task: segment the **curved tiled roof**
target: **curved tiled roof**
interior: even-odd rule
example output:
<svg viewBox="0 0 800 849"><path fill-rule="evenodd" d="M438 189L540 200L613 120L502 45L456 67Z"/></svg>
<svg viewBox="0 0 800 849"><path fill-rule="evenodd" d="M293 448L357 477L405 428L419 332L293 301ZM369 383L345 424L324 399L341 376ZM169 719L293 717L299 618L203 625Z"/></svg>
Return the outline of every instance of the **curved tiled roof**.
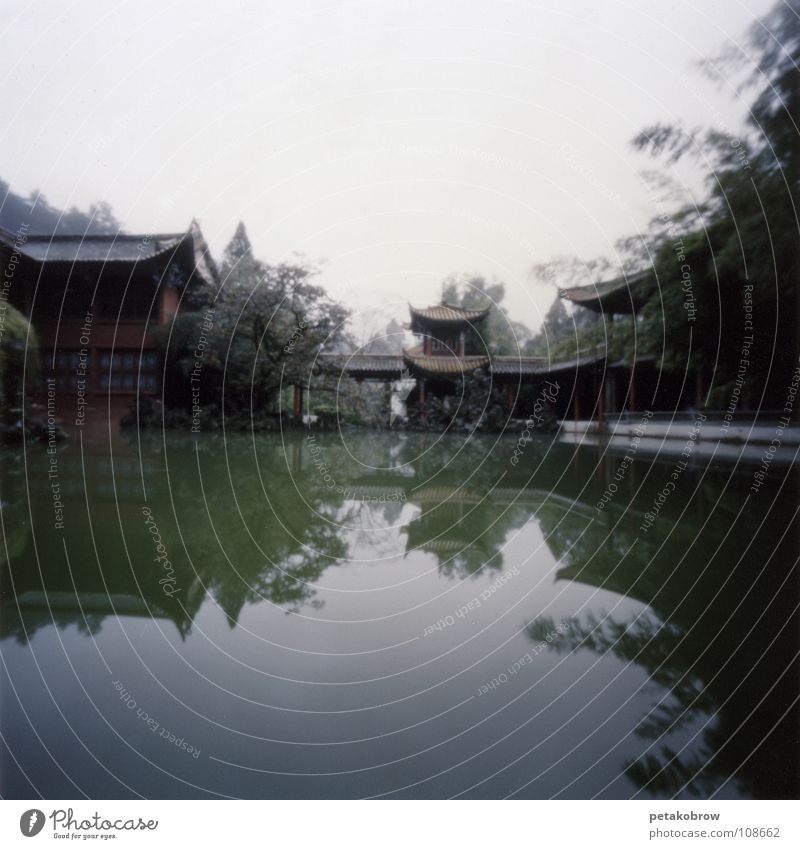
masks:
<svg viewBox="0 0 800 849"><path fill-rule="evenodd" d="M18 236L0 228L0 245L37 263L63 263L72 265L80 263L98 263L104 265L119 263L136 263L159 258L169 261L177 260L187 264L187 260L193 261L195 274L210 284L218 284L218 271L197 223L193 220L188 230L182 233L132 235L121 233L93 235L32 235Z"/></svg>
<svg viewBox="0 0 800 849"><path fill-rule="evenodd" d="M589 285L559 289L559 297L601 313L632 314L639 310L647 301L656 287L656 280L653 270L648 270L639 273Z"/></svg>
<svg viewBox="0 0 800 849"><path fill-rule="evenodd" d="M404 360L411 370L426 375L452 377L470 373L478 369L487 367L490 363L490 356L466 356L462 357L448 356L430 356L413 352L405 349L402 354Z"/></svg>
<svg viewBox="0 0 800 849"><path fill-rule="evenodd" d="M578 357L567 361L561 361L550 364L546 370L547 373L568 372L587 366L599 364L606 359L606 350L604 345L600 345L593 351L583 351L579 352Z"/></svg>
<svg viewBox="0 0 800 849"><path fill-rule="evenodd" d="M319 355L319 363L332 365L351 376L380 379L401 379L404 368L403 357L399 355L385 354L342 354L325 352Z"/></svg>
<svg viewBox="0 0 800 849"><path fill-rule="evenodd" d="M500 376L528 376L548 373L547 359L543 357L531 357L500 356L491 358L491 370L493 375Z"/></svg>
<svg viewBox="0 0 800 849"><path fill-rule="evenodd" d="M23 240L3 232L0 239L30 259L39 262L63 262L72 264L78 262L130 262L146 260L175 249L187 237L187 233L162 235L128 235L124 234L104 235L29 235Z"/></svg>
<svg viewBox="0 0 800 849"><path fill-rule="evenodd" d="M416 318L426 321L440 323L457 323L480 321L488 315L490 307L479 309L467 309L443 303L438 305L426 308L416 308L409 304L412 321Z"/></svg>
<svg viewBox="0 0 800 849"><path fill-rule="evenodd" d="M456 377L480 368L490 367L492 375L499 378L528 378L547 374L550 370L547 359L540 357L518 357L514 356L494 357L478 355L460 357L437 355L423 355L421 345L403 351L402 355L384 354L348 354L323 352L319 356L320 363L331 365L353 377L392 380L402 379L403 373L436 376Z"/></svg>

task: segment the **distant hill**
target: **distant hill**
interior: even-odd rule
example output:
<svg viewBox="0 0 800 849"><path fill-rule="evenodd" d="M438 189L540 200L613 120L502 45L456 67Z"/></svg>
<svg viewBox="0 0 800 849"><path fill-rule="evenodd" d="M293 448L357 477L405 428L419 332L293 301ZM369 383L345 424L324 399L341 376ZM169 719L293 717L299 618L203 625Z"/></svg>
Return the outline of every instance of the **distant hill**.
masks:
<svg viewBox="0 0 800 849"><path fill-rule="evenodd" d="M27 198L12 192L9 184L0 178L0 227L13 233L17 231L21 224L28 224L28 234L47 235L55 234L68 235L84 234L91 235L111 234L120 232L121 226L107 203L102 202L92 205L86 213L74 207L64 212L50 205L43 196L33 193Z"/></svg>

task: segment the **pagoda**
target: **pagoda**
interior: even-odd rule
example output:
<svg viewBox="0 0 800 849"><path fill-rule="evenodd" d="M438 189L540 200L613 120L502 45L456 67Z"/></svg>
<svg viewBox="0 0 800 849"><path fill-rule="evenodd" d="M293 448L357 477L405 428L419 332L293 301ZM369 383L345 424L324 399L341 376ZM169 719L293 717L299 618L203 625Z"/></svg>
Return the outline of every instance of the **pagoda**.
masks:
<svg viewBox="0 0 800 849"><path fill-rule="evenodd" d="M437 392L446 392L453 382L480 369L488 369L492 360L481 339L480 328L489 313L489 307L481 309L468 309L448 304L444 301L438 305L425 308L409 307L411 320L408 328L419 338L419 344L403 351L403 358L406 369L418 380L418 402L425 402L426 385ZM483 352L467 354L467 347L483 348ZM473 346L467 346L468 339Z"/></svg>
<svg viewBox="0 0 800 849"><path fill-rule="evenodd" d="M356 352L351 354L321 353L319 361L338 368L357 381L385 382L389 386L392 382L413 379L416 385L413 396L408 396L409 403L424 405L427 397L452 395L457 384L463 382L466 388L471 377L480 371L490 378L492 385L500 387L505 391L509 413L513 410L521 387L538 385L547 375L547 361L540 357L495 355L490 352L482 334L482 327L492 308L465 308L443 302L429 307L419 308L409 305L410 321L407 326L417 337L417 344L397 354L369 353ZM295 410L299 411L301 402L296 396Z"/></svg>

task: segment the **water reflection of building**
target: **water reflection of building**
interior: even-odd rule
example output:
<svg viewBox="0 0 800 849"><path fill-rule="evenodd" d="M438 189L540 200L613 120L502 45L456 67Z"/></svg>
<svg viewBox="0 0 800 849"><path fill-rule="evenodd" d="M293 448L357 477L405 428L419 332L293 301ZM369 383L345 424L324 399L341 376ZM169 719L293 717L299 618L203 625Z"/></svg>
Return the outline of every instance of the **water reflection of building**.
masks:
<svg viewBox="0 0 800 849"><path fill-rule="evenodd" d="M164 568L154 560L153 540L142 520L142 478L154 472L154 463L139 462L122 450L113 463L107 452L99 455L60 452L58 466L59 495L64 505L63 529L55 527L52 503L52 482L36 464L38 453L29 454L28 490L5 474L2 483L5 517L10 508L18 518L13 535L20 543L0 572L2 608L0 635L28 639L41 627L74 625L93 634L107 617L130 616L173 621L180 634L186 636L204 595L195 574L176 558L176 579L182 591L171 599L163 590Z"/></svg>
<svg viewBox="0 0 800 849"><path fill-rule="evenodd" d="M58 481L64 514L63 528L55 528L47 456L35 450L27 455L28 466L7 464L0 479L4 521L15 526L8 562L0 561L1 637L28 638L41 627L75 625L92 633L107 617L126 616L172 620L182 637L188 634L201 607L211 599L225 614L233 628L246 604L266 599L288 610L316 603L313 585L324 569L346 552L336 526L319 520L325 506L316 501L309 510L300 495L286 495L274 509L265 501L258 476L253 474L250 453L229 445L228 454L211 449L202 455L206 479L199 477L194 440L176 441L170 477L158 445L148 445L140 456L133 446L118 441L112 454L108 449L71 446L58 452ZM165 548L168 563L157 559L154 531ZM280 452L270 459L279 471L285 460ZM144 506L152 512L154 525L145 523ZM239 468L234 483L230 475L230 467ZM238 496L240 510L230 510Z"/></svg>
<svg viewBox="0 0 800 849"><path fill-rule="evenodd" d="M747 478L708 468L700 477L687 472L684 492L664 504L657 521L644 533L640 526L675 462L654 463L628 473L609 503L600 500L619 468L618 457L598 465L586 452L569 456L566 446L557 445L552 462L542 467L534 480L506 477L502 486L435 483L415 487L415 478L404 483L408 502L420 510L405 526L407 551L424 551L437 557L442 573L463 575L501 564L498 554L509 535L533 518L557 563L555 581L579 583L643 603L645 612L629 618L586 616L571 619L567 635L552 643L552 651L608 653L645 669L660 693L635 730L637 735L652 743L647 755L627 765L626 774L647 795L658 797L723 794L731 782L743 796L793 798L800 792L800 711L797 695L800 685L800 618L798 614L796 534L790 533L797 482L789 478L784 500L778 505L747 503ZM538 643L554 630L555 622L538 620L529 626L530 637Z"/></svg>
<svg viewBox="0 0 800 849"><path fill-rule="evenodd" d="M302 495L293 487L283 446L275 440L258 459L268 492L254 472L251 444L196 447L191 439L171 446L169 464L155 451L116 453L111 467L108 455L61 454L60 473L69 492L68 521L64 535L51 531L46 478L30 477L33 526L29 522L25 467L3 467L3 519L14 523L18 545L0 574L2 636L22 638L52 623L93 630L113 616L157 617L187 634L202 604L217 604L233 627L247 604L267 601L291 611L316 603L313 584L327 568L348 554L347 541L336 518L362 496L374 511L401 506L406 537L395 553L422 551L436 557L442 574L458 579L501 563L498 553L517 529L534 520L557 564L552 577L616 593L647 605L645 614L627 619L577 617L553 650L610 654L643 668L659 686L651 708L635 731L653 745L649 756L628 765L628 775L647 794L665 798L676 793L709 795L730 782L738 782L749 796L797 795L798 645L796 538L786 533L797 498L793 485L771 511L751 502L745 511L746 487L713 470L685 479L687 496L674 494L647 535L639 531L642 515L663 486L665 465L630 471L609 505L596 506L619 464L596 465L596 457L555 444L533 478L511 468L499 483L496 462L482 476L468 453L458 459L430 456L423 437L408 444L404 470L345 478L348 462L325 455L347 489L346 497L330 492L311 463L299 464ZM142 519L142 480L184 593L171 600L159 586L160 568L153 560L153 544ZM685 748L673 742L676 730L688 728L699 737ZM540 619L528 629L537 641L553 627ZM92 519L79 509L89 498ZM209 516L197 513L201 501Z"/></svg>
<svg viewBox="0 0 800 849"><path fill-rule="evenodd" d="M379 493L389 503L407 503L418 509L418 513L403 525L406 553L421 551L435 556L443 573L473 574L484 567L492 569L503 567L503 544L510 532L520 527L544 510L570 513L584 521L592 521L593 513L587 505L545 489L528 486L521 479L520 486L493 486L484 482L478 482L471 486L454 483L426 483L416 487L414 479L391 478L387 476L381 485L377 481L381 476L374 475L348 486L348 496L355 500L379 499Z"/></svg>
<svg viewBox="0 0 800 849"><path fill-rule="evenodd" d="M797 593L796 541L784 533L791 524L788 509L743 508L747 496L728 480L711 478L696 497L671 506L682 513L682 521L659 520L646 535L639 530L640 515L620 509L587 526L581 518L567 514L538 514L544 537L560 564L556 580L577 582L639 600L648 606L648 612L630 620L586 618L571 620L567 636L552 645L553 651L609 653L642 667L669 693L642 719L636 734L653 741L649 755L628 765L627 773L646 795L662 798L678 795L711 796L731 781L741 783L747 796L794 799L800 789L800 717L797 695L800 680ZM532 639L539 642L554 627L551 621L537 620L529 628ZM699 740L683 749L678 741L685 729L699 729ZM736 519L736 532L718 518L728 514ZM704 523L714 508L718 521Z"/></svg>

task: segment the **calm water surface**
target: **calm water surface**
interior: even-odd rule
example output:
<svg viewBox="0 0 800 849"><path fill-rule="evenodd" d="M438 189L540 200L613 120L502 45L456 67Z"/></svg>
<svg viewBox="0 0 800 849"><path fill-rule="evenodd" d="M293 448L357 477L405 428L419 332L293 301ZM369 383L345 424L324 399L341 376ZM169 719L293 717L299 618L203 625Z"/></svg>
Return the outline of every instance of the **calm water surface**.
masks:
<svg viewBox="0 0 800 849"><path fill-rule="evenodd" d="M1 646L3 656L0 785L4 797L506 797L797 797L798 681L797 483L776 470L757 496L747 495L753 472L713 464L683 471L649 529L643 526L675 463L637 459L620 474L621 458L567 445L529 444L519 466L509 464L515 440L364 433L292 435L166 436L104 444L73 441L50 456L43 445L2 452Z"/></svg>

